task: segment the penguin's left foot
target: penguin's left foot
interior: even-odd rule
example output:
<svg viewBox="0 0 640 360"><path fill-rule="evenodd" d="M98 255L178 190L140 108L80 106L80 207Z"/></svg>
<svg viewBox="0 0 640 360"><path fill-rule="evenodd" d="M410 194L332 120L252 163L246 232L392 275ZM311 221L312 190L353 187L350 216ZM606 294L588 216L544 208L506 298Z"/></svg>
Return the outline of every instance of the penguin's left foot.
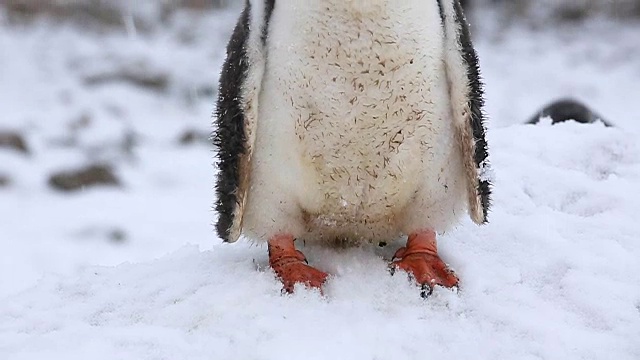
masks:
<svg viewBox="0 0 640 360"><path fill-rule="evenodd" d="M269 264L283 284L283 290L288 293L292 293L296 284L302 284L310 288L316 288L320 290L329 275L308 265L304 254L295 248L293 236L286 235L272 237L268 242L269 256Z"/></svg>
<svg viewBox="0 0 640 360"><path fill-rule="evenodd" d="M434 286L439 285L448 288L453 288L458 286L459 280L455 274L440 258L437 252L436 240L434 231L429 230L412 234L409 237L406 246L401 248L395 253L391 267L392 271L397 268L406 272L411 275L418 285L423 288L423 296L427 296L432 293Z"/></svg>

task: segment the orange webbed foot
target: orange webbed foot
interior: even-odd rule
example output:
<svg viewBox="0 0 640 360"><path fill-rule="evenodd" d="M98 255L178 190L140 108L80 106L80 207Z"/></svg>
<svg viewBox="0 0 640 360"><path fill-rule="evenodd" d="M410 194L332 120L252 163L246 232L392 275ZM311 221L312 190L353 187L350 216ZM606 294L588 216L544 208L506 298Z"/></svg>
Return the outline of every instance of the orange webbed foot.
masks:
<svg viewBox="0 0 640 360"><path fill-rule="evenodd" d="M322 286L326 281L328 274L312 267L308 265L305 256L299 251L295 249L293 236L278 236L273 238L269 242L269 264L283 284L283 290L289 293L293 292L296 284L302 284L310 288L316 288L320 290Z"/></svg>
<svg viewBox="0 0 640 360"><path fill-rule="evenodd" d="M392 270L397 269L403 270L412 276L416 283L422 287L423 291L423 296L427 296L431 294L435 286L438 285L448 288L454 288L458 286L459 280L455 273L439 258L436 248L435 233L431 231L427 231L419 233L412 234L407 242L407 246L399 249L395 254L391 266Z"/></svg>

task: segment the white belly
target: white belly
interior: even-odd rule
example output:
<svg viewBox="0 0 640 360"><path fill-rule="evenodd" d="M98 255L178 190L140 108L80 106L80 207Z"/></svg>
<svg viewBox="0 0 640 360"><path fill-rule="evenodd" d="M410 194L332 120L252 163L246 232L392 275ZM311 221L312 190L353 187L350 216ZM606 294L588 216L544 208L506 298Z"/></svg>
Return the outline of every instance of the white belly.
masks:
<svg viewBox="0 0 640 360"><path fill-rule="evenodd" d="M427 213L430 207L445 207L444 211L454 211L460 207L460 197L447 194L459 188L460 164L450 119L450 107L442 54L442 41L437 2L417 0L399 2L387 0L308 0L304 2L280 0L271 22L267 68L261 96L252 188L270 189L265 193L256 190L249 198L250 206L266 206L277 201L274 192L280 193L280 200L268 209L273 212L279 205L288 216L302 219L304 231L328 233L332 236L391 236L402 231L412 204L419 202Z"/></svg>

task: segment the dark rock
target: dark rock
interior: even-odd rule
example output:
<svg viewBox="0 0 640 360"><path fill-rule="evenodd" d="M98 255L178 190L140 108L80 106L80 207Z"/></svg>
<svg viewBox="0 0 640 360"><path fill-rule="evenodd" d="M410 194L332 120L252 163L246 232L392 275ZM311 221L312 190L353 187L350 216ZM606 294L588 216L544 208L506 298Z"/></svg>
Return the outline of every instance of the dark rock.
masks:
<svg viewBox="0 0 640 360"><path fill-rule="evenodd" d="M84 84L91 86L96 86L119 82L158 92L162 92L166 91L169 85L169 79L167 74L158 72L145 71L141 69L133 69L125 68L114 72L102 73L93 75L89 75L84 78Z"/></svg>
<svg viewBox="0 0 640 360"><path fill-rule="evenodd" d="M103 165L92 165L85 168L75 170L65 171L52 175L49 180L49 185L57 190L64 191L76 191L88 187L96 186L100 185L105 186L119 186L120 182L112 171L111 167Z"/></svg>
<svg viewBox="0 0 640 360"><path fill-rule="evenodd" d="M175 13L182 10L189 10L193 13L200 14L213 9L227 6L228 0L182 0L160 1L149 1L152 11L135 11L129 3L135 3L135 1L127 0L28 0L0 0L0 7L4 8L11 23L24 22L43 17L61 22L71 22L79 25L85 30L96 30L101 31L105 30L126 28L134 23L136 32L147 33L157 29L168 22Z"/></svg>
<svg viewBox="0 0 640 360"><path fill-rule="evenodd" d="M201 86L197 88L196 93L199 97L210 98L211 98L215 97L217 93L217 89L215 87L208 85L204 85L206 86Z"/></svg>
<svg viewBox="0 0 640 360"><path fill-rule="evenodd" d="M78 24L84 28L107 28L122 27L125 14L124 8L108 1L94 0L72 1L53 1L31 0L5 0L4 5L6 9L9 20L14 22L19 21L29 21L43 16L52 19L59 21L70 21ZM141 19L136 19L140 28L145 29L149 27Z"/></svg>
<svg viewBox="0 0 640 360"><path fill-rule="evenodd" d="M524 21L539 26L541 25L548 26L549 20L560 23L580 23L588 19L600 17L604 15L617 19L633 19L640 16L640 1L636 0L609 0L605 1L597 0L578 1L574 0L568 0L546 1L542 7L539 0L486 0L482 1L478 0L466 0L471 5L487 5L492 4L492 10L502 11L510 18L518 18L517 21L522 22Z"/></svg>
<svg viewBox="0 0 640 360"><path fill-rule="evenodd" d="M81 230L76 233L74 237L83 241L102 241L114 244L119 245L123 244L127 242L129 237L126 231L122 228L115 226L108 226L99 225L97 226L90 226Z"/></svg>
<svg viewBox="0 0 640 360"><path fill-rule="evenodd" d="M582 103L576 100L570 99L561 99L546 106L542 109L527 122L529 124L536 124L543 118L548 117L552 119L552 124L573 120L580 123L588 124L600 121L609 127L613 125Z"/></svg>
<svg viewBox="0 0 640 360"><path fill-rule="evenodd" d="M0 175L0 188L7 187L9 186L11 182L8 176L1 174Z"/></svg>
<svg viewBox="0 0 640 360"><path fill-rule="evenodd" d="M26 142L23 137L19 133L9 132L0 132L0 148L11 149L28 155L29 151Z"/></svg>
<svg viewBox="0 0 640 360"><path fill-rule="evenodd" d="M127 235L125 231L121 229L113 229L108 232L108 237L109 241L113 243L120 244L125 243L127 240Z"/></svg>
<svg viewBox="0 0 640 360"><path fill-rule="evenodd" d="M202 144L211 145L211 139L210 141L211 134L195 130L187 130L180 136L179 141L180 144L183 145Z"/></svg>

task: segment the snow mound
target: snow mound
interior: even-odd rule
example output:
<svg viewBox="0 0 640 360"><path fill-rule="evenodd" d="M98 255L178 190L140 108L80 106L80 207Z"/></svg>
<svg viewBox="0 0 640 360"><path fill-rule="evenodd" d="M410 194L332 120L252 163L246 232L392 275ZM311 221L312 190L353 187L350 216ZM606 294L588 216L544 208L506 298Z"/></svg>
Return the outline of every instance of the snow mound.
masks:
<svg viewBox="0 0 640 360"><path fill-rule="evenodd" d="M640 359L640 222L636 221L640 208L640 147L636 141L638 135L599 125L562 124L558 125L516 126L492 130L489 134L496 177L494 203L489 226L477 227L465 220L456 230L440 237L441 253L463 279L458 294L439 288L425 301L403 274L389 275L386 260L398 244L381 249L374 246L341 250L308 247L304 250L313 265L332 273L324 295L301 288L295 295L281 295L279 283L266 265L266 248L242 243L230 245L220 244L207 252L191 246L149 263L87 268L74 276L44 278L35 287L0 302L0 358L5 359L391 359Z"/></svg>

